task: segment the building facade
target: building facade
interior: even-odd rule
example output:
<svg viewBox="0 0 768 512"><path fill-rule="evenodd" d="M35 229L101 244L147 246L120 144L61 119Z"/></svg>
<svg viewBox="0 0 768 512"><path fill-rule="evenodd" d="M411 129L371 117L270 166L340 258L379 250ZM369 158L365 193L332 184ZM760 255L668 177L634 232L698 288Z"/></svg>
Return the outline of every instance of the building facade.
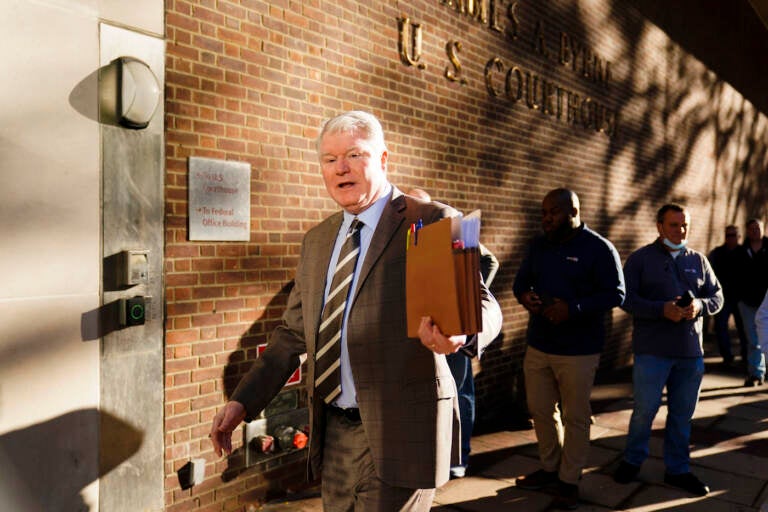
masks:
<svg viewBox="0 0 768 512"><path fill-rule="evenodd" d="M502 334L476 366L479 423L491 424L524 412L521 364L527 315L512 296L511 284L528 240L540 231L540 199L552 187L567 186L580 194L583 220L614 243L622 258L656 237L654 213L663 202L682 202L692 211L691 246L704 252L720 244L724 225L768 216L768 104L765 65L768 31L746 1L673 12L651 0L420 0L405 2L214 0L7 0L1 22L8 77L0 82L0 164L7 187L2 188L3 242L0 296L0 501L23 511L65 503L72 510L242 510L304 482L304 453L287 433L304 427L304 376L299 370L261 419L236 431L234 456L215 458L207 438L211 420L278 324L290 287L303 233L337 209L324 190L314 146L321 121L347 109L366 109L381 119L388 140L390 181L404 190L416 186L463 211L482 209L482 240L502 264L492 288L505 313ZM160 90L159 103L145 129L113 122L105 112L106 71L120 57L140 59L153 72ZM614 310L601 371L631 365L628 315ZM122 314L140 300L145 316L134 325ZM262 434L278 437L278 451L261 453ZM126 278L128 260L147 270L135 280ZM223 204L205 202L224 195Z"/></svg>

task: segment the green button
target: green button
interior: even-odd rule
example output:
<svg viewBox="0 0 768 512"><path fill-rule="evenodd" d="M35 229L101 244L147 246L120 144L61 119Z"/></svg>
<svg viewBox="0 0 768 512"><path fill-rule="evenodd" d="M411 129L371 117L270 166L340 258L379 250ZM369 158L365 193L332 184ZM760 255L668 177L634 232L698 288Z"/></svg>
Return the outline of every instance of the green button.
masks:
<svg viewBox="0 0 768 512"><path fill-rule="evenodd" d="M139 320L143 318L144 316L144 306L140 304L134 304L133 306L132 304L130 311L130 315L133 320Z"/></svg>

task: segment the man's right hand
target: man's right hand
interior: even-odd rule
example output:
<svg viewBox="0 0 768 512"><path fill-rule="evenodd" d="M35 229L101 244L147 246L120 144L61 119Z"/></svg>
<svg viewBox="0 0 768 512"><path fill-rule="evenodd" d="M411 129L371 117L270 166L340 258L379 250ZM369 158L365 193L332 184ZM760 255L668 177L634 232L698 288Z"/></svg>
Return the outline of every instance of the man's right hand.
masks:
<svg viewBox="0 0 768 512"><path fill-rule="evenodd" d="M519 298L519 302L529 311L534 314L538 314L542 305L542 300L532 289L521 294Z"/></svg>
<svg viewBox="0 0 768 512"><path fill-rule="evenodd" d="M222 451L230 455L232 451L232 431L245 419L246 413L244 405L236 401L230 401L214 416L209 437L210 438L215 452L218 456L222 456Z"/></svg>
<svg viewBox="0 0 768 512"><path fill-rule="evenodd" d="M684 318L685 310L687 308L682 308L676 305L676 301L680 299L680 297L676 297L674 300L664 303L664 308L663 313L664 317L674 322L678 322Z"/></svg>

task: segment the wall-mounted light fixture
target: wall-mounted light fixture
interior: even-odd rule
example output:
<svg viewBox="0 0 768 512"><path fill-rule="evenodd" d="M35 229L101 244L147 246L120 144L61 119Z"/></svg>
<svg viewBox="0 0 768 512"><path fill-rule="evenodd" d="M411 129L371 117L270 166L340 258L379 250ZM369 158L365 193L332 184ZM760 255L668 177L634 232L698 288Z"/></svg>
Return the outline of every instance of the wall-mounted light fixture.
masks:
<svg viewBox="0 0 768 512"><path fill-rule="evenodd" d="M151 120L158 106L161 94L159 83L155 75L146 63L136 58L123 56L117 58L99 70L100 121L109 124L118 124L127 128L138 129L146 128Z"/></svg>

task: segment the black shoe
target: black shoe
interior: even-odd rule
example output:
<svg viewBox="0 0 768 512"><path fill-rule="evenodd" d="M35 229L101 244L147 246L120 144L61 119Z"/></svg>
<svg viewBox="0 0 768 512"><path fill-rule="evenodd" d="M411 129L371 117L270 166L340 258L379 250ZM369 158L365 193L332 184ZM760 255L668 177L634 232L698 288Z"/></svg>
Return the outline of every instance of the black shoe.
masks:
<svg viewBox="0 0 768 512"><path fill-rule="evenodd" d="M635 479L640 470L640 466L637 466L629 463L624 460L622 460L620 464L614 473L613 476L614 481L621 484L625 484L629 483Z"/></svg>
<svg viewBox="0 0 768 512"><path fill-rule="evenodd" d="M665 472L664 481L665 483L672 486L677 487L697 496L706 496L709 492L709 487L701 481L700 481L692 472L673 475Z"/></svg>
<svg viewBox="0 0 768 512"><path fill-rule="evenodd" d="M523 489L532 490L537 490L557 484L559 481L557 472L552 470L552 472L541 469L530 474L516 479L516 486Z"/></svg>
<svg viewBox="0 0 768 512"><path fill-rule="evenodd" d="M558 480L558 493L553 503L554 503L555 508L565 510L573 510L577 509L579 505L578 490L578 486L573 484L569 484L565 482Z"/></svg>
<svg viewBox="0 0 768 512"><path fill-rule="evenodd" d="M744 387L755 387L763 385L764 381L764 378L760 377L747 377L744 383Z"/></svg>

